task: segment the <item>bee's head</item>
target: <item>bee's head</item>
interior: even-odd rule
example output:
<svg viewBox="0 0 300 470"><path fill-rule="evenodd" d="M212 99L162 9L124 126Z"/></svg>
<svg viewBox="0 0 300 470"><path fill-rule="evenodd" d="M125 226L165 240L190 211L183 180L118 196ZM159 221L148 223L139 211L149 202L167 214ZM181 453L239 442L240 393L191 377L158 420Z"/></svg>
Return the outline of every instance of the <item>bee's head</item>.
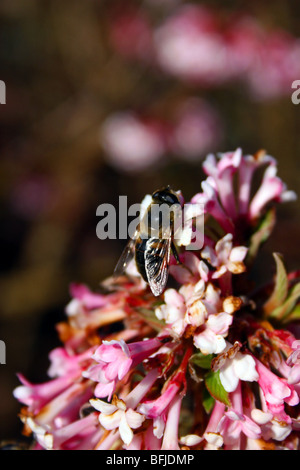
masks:
<svg viewBox="0 0 300 470"><path fill-rule="evenodd" d="M168 186L164 188L156 191L152 194L152 198L154 202L159 203L165 203L171 206L171 205L176 204L180 204L180 201L176 192L172 190L170 186Z"/></svg>

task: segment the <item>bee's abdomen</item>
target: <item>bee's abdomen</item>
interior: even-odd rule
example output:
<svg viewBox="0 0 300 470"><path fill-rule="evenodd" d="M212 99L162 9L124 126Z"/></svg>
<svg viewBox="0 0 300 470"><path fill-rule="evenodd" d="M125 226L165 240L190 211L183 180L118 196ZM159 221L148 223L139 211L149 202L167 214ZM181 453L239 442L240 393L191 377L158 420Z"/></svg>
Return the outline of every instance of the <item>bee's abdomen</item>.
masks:
<svg viewBox="0 0 300 470"><path fill-rule="evenodd" d="M144 256L146 247L147 239L143 238L143 239L139 237L136 241L135 250L135 260L137 268L139 272L145 281L145 282L149 282L148 281L145 268L145 260Z"/></svg>

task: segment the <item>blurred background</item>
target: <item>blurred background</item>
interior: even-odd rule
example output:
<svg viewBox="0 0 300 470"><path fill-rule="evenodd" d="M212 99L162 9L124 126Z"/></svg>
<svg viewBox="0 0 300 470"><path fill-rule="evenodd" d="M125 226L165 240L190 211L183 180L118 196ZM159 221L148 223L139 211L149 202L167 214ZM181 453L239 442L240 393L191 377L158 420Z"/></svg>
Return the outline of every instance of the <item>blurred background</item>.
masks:
<svg viewBox="0 0 300 470"><path fill-rule="evenodd" d="M119 195L128 195L128 204L140 202L145 194L167 184L182 190L187 201L199 190L202 177L201 162L208 152L229 151L241 147L246 154L262 148L278 159L280 176L292 190L299 191L300 107L291 102L292 82L300 79L300 3L282 0L242 2L159 0L25 0L0 0L0 79L6 83L6 105L0 105L0 204L1 208L0 337L6 344L6 365L0 365L0 439L20 438L21 426L17 415L20 407L11 393L18 384L16 373L21 372L32 382L46 380L49 350L59 345L54 324L64 319L64 309L69 299L69 284L74 281L83 282L96 290L100 281L111 274L124 244L124 240L99 240L96 236L96 207L102 203L117 204ZM271 252L276 250L283 253L288 269L299 268L300 201L279 207L278 216L279 222L262 258L266 268L272 270Z"/></svg>

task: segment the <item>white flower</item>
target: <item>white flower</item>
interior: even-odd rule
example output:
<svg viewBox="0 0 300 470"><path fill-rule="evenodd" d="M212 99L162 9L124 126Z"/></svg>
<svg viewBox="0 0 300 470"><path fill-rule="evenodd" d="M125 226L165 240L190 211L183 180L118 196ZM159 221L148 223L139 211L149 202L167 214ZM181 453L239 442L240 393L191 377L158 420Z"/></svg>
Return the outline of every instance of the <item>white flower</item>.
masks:
<svg viewBox="0 0 300 470"><path fill-rule="evenodd" d="M233 247L232 238L233 238L231 233L229 233L221 239L216 243L215 250L207 246L202 250L201 254L203 258L208 260L212 266L216 267L216 271L213 273L212 278L218 278L228 271L234 274L238 274L245 271L245 267L243 261L247 254L248 249L246 247L242 246Z"/></svg>
<svg viewBox="0 0 300 470"><path fill-rule="evenodd" d="M200 333L194 336L194 344L200 349L203 354L218 354L222 352L226 347L226 342L224 338L227 335L229 326L231 325L233 319L232 316L224 312L220 312L222 313L208 315L209 316L205 324L205 329Z"/></svg>
<svg viewBox="0 0 300 470"><path fill-rule="evenodd" d="M290 424L283 421L279 421L273 418L273 414L269 412L264 412L258 409L253 409L251 412L251 416L253 420L261 426L262 431L262 435L265 440L273 439L278 441L282 441L289 435L292 430L292 426Z"/></svg>
<svg viewBox="0 0 300 470"><path fill-rule="evenodd" d="M207 450L215 450L221 448L223 444L224 443L223 438L219 433L211 432L205 432L204 435L204 437L208 444L206 447Z"/></svg>
<svg viewBox="0 0 300 470"><path fill-rule="evenodd" d="M227 392L233 392L238 387L239 380L248 381L257 381L259 376L256 370L255 366L255 362L253 358L248 354L243 354L239 352L234 356L236 357L226 359L224 365L221 366L220 371L220 379L223 386Z"/></svg>
<svg viewBox="0 0 300 470"><path fill-rule="evenodd" d="M122 439L125 444L129 445L133 438L133 434L132 429L136 429L139 428L145 419L145 417L131 408L127 409L126 403L122 400L114 396L111 404L108 403L99 399L91 399L90 402L95 409L100 412L99 417L99 422L105 429L110 430L118 428Z"/></svg>
<svg viewBox="0 0 300 470"><path fill-rule="evenodd" d="M188 434L190 435L182 436L180 439L180 443L189 447L191 447L197 445L201 442L203 441L203 437L201 437L195 434Z"/></svg>

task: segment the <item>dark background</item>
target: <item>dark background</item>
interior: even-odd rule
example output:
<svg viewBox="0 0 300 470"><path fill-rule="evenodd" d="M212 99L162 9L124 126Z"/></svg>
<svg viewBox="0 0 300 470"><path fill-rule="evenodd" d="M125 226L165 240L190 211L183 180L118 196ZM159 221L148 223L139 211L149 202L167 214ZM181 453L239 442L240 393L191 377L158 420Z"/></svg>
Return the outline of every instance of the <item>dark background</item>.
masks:
<svg viewBox="0 0 300 470"><path fill-rule="evenodd" d="M223 136L214 150L221 151L233 150L240 145L246 154L264 148L279 161L279 176L297 193L299 185L300 107L291 103L291 91L271 99L255 101L241 85L229 83L213 87L191 86L137 61L125 60L111 45L109 34L112 8L121 4L113 0L0 0L0 79L5 81L7 89L7 105L0 105L0 242L0 339L6 342L7 365L0 365L0 439L18 438L21 427L17 416L20 406L12 396L12 391L18 384L16 373L21 372L32 382L45 380L48 363L48 352L59 344L54 325L64 318L64 307L69 300L69 284L73 281L83 282L95 290L100 281L111 274L124 243L119 240L98 240L96 236L96 207L103 202L116 204L120 195L128 195L129 204L141 201L144 195L166 184L181 188L187 200L200 189L202 155L192 162L165 154L159 164L145 165L143 171L133 172L118 169L112 165L101 144L99 131L105 118L115 111L127 109L155 110L156 116L165 115L179 95L204 97L222 116ZM254 1L250 2L202 2L225 16L239 11L251 15L266 29L282 29L300 38L300 4L293 1ZM273 272L271 254L273 250L283 252L288 269L299 268L300 201L282 206L278 213L279 223L260 260L266 269ZM185 2L165 1L170 6L158 7L158 2L133 2L125 0L122 7L136 5L143 11L150 12L153 21L158 22Z"/></svg>

